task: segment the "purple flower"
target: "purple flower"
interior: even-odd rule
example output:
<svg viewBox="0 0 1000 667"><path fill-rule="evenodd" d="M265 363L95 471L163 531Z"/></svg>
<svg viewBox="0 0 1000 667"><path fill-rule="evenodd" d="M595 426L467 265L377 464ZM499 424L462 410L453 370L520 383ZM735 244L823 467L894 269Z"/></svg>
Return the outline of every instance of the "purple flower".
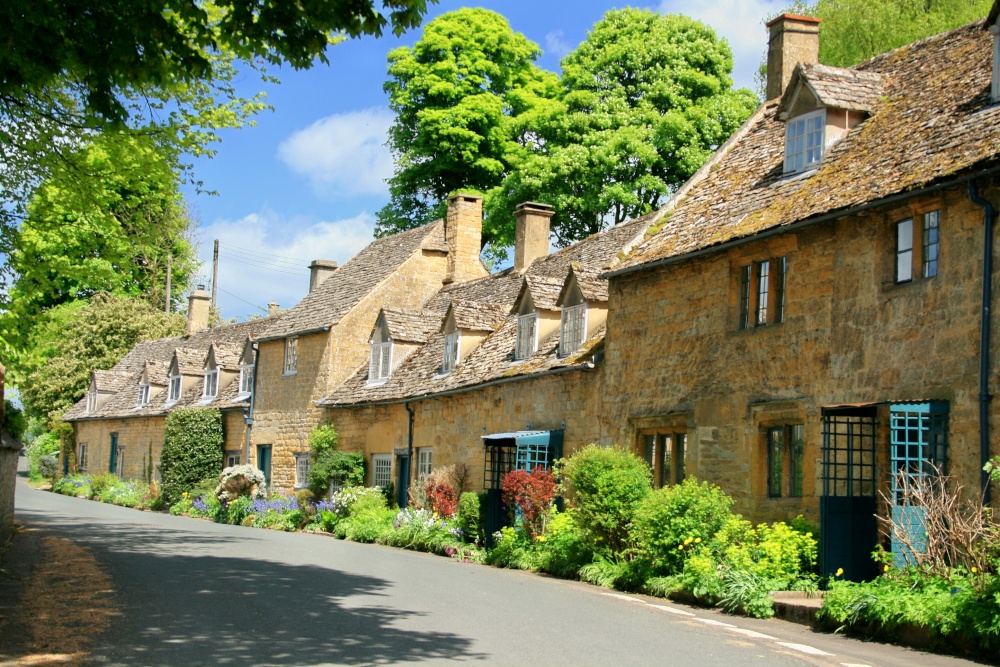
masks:
<svg viewBox="0 0 1000 667"><path fill-rule="evenodd" d="M193 508L197 510L202 512L206 512L209 510L209 506L204 501L202 497L200 497L193 502Z"/></svg>

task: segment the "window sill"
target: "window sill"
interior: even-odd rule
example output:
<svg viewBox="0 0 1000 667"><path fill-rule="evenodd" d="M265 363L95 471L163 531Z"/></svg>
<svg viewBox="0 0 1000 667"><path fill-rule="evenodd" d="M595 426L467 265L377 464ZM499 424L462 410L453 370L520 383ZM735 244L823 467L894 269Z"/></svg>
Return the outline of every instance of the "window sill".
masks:
<svg viewBox="0 0 1000 667"><path fill-rule="evenodd" d="M373 380L367 380L365 387L371 387L384 385L388 382L390 378L383 378L385 379Z"/></svg>
<svg viewBox="0 0 1000 667"><path fill-rule="evenodd" d="M779 331L783 329L786 321L776 323L756 326L744 329L739 329L729 332L733 335L753 335L753 334L769 330L774 331Z"/></svg>
<svg viewBox="0 0 1000 667"><path fill-rule="evenodd" d="M927 286L933 283L937 276L923 277L900 282L892 281L886 281L881 284L881 295L888 297L902 296L913 290L928 289Z"/></svg>
<svg viewBox="0 0 1000 667"><path fill-rule="evenodd" d="M293 371L291 372L285 372L281 375L284 377L294 376L297 375L297 371Z"/></svg>

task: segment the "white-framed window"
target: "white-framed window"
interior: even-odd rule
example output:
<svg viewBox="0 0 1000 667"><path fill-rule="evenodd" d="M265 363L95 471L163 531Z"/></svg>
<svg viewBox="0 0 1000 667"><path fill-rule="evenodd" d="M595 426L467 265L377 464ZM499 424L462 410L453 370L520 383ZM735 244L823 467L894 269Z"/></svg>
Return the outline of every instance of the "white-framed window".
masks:
<svg viewBox="0 0 1000 667"><path fill-rule="evenodd" d="M310 452L300 452L295 454L295 458L296 464L295 468L296 474L295 484L296 488L302 488L308 485L308 475L311 464Z"/></svg>
<svg viewBox="0 0 1000 667"><path fill-rule="evenodd" d="M898 283L907 282L913 279L913 219L907 219L896 223L896 276L895 281Z"/></svg>
<svg viewBox="0 0 1000 667"><path fill-rule="evenodd" d="M86 413L92 413L97 411L98 394L95 390L87 393L87 398Z"/></svg>
<svg viewBox="0 0 1000 667"><path fill-rule="evenodd" d="M248 396L252 394L254 381L254 368L253 364L242 364L240 368L240 396Z"/></svg>
<svg viewBox="0 0 1000 667"><path fill-rule="evenodd" d="M562 308L562 315L560 341L560 356L566 356L577 350L584 343L586 332L586 320L587 310L585 302L577 305Z"/></svg>
<svg viewBox="0 0 1000 667"><path fill-rule="evenodd" d="M389 454L372 454L372 485L376 487L385 488L391 481L392 456Z"/></svg>
<svg viewBox="0 0 1000 667"><path fill-rule="evenodd" d="M239 450L230 450L225 452L225 457L226 463L225 467L233 467L239 465L240 463L241 454Z"/></svg>
<svg viewBox="0 0 1000 667"><path fill-rule="evenodd" d="M825 121L826 109L820 109L786 121L784 173L793 173L817 166L823 157Z"/></svg>
<svg viewBox="0 0 1000 667"><path fill-rule="evenodd" d="M180 375L170 376L169 382L168 397L168 402L175 402L180 399L182 383L182 379Z"/></svg>
<svg viewBox="0 0 1000 667"><path fill-rule="evenodd" d="M298 353L297 344L298 340L297 337L293 337L285 339L284 369L283 375L295 375L297 372L297 365Z"/></svg>
<svg viewBox="0 0 1000 667"><path fill-rule="evenodd" d="M445 335L444 342L444 354L442 368L442 373L446 374L452 372L459 362L459 354L460 332L456 332Z"/></svg>
<svg viewBox="0 0 1000 667"><path fill-rule="evenodd" d="M428 447L429 448L418 448L417 453L417 477L425 477L430 475L432 468L432 449Z"/></svg>
<svg viewBox="0 0 1000 667"><path fill-rule="evenodd" d="M518 316L515 355L515 360L525 360L537 351L537 328L538 316L536 312Z"/></svg>
<svg viewBox="0 0 1000 667"><path fill-rule="evenodd" d="M203 398L214 398L218 392L218 387L219 373L218 369L214 369L206 372L204 378L204 385Z"/></svg>
<svg viewBox="0 0 1000 667"><path fill-rule="evenodd" d="M146 405L149 401L150 389L150 385L147 383L142 383L138 385L137 407L142 407Z"/></svg>
<svg viewBox="0 0 1000 667"><path fill-rule="evenodd" d="M379 382L387 380L390 376L391 368L392 340L378 343L374 341L371 345L371 353L369 375L369 382Z"/></svg>
<svg viewBox="0 0 1000 667"><path fill-rule="evenodd" d="M77 464L79 472L84 472L87 470L88 458L88 445L84 443L79 444L77 459Z"/></svg>

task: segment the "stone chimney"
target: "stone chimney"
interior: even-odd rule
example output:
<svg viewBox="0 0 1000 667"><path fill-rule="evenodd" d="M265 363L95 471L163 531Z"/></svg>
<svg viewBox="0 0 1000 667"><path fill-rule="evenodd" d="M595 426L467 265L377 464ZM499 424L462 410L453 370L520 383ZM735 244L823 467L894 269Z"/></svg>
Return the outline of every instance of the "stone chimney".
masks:
<svg viewBox="0 0 1000 667"><path fill-rule="evenodd" d="M338 265L336 261L316 259L309 265L310 275L309 292L311 292L338 269Z"/></svg>
<svg viewBox="0 0 1000 667"><path fill-rule="evenodd" d="M267 317L273 317L279 314L280 310L280 307L278 303L274 301L272 301L267 304Z"/></svg>
<svg viewBox="0 0 1000 667"><path fill-rule="evenodd" d="M781 96L788 84L795 66L800 63L807 64L814 64L818 62L819 43L819 18L789 14L785 13L767 23L769 34L766 85L766 100L772 100Z"/></svg>
<svg viewBox="0 0 1000 667"><path fill-rule="evenodd" d="M209 310L211 298L210 294L204 289L204 285L198 285L196 290L192 291L189 297L189 303L187 325L187 334L190 335L204 330L208 328L209 320Z"/></svg>
<svg viewBox="0 0 1000 667"><path fill-rule="evenodd" d="M487 273L480 260L482 228L482 196L459 193L448 198L448 206L445 221L445 239L449 248L446 283L463 281L485 276Z"/></svg>
<svg viewBox="0 0 1000 667"><path fill-rule="evenodd" d="M515 217L516 227L514 268L516 272L521 273L526 270L534 260L548 254L550 229L550 219L554 214L553 207L547 204L532 202L525 202L518 205L515 211Z"/></svg>

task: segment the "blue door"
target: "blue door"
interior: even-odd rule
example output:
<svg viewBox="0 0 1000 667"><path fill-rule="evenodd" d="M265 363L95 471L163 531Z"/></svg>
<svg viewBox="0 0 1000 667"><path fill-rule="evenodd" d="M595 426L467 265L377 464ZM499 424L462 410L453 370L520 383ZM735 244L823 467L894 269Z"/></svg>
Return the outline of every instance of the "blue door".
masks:
<svg viewBox="0 0 1000 667"><path fill-rule="evenodd" d="M257 448L257 466L264 474L266 484L269 490L271 483L271 469L272 447L271 445L259 445Z"/></svg>
<svg viewBox="0 0 1000 667"><path fill-rule="evenodd" d="M111 435L109 467L109 473L115 474L117 472L118 452L118 433L112 433Z"/></svg>

